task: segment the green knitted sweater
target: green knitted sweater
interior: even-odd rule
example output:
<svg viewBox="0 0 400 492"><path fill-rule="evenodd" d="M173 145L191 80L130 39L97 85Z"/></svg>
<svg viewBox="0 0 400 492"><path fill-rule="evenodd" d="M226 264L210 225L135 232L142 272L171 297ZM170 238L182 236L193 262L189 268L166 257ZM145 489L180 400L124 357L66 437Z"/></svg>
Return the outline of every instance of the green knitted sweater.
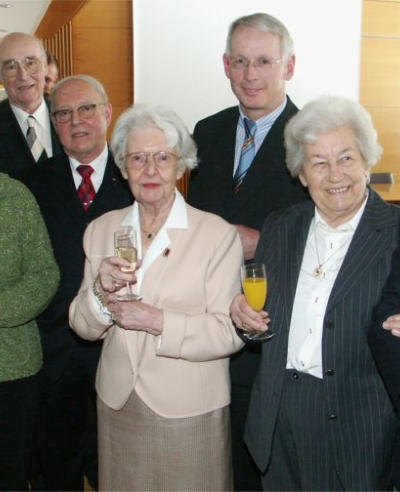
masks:
<svg viewBox="0 0 400 492"><path fill-rule="evenodd" d="M59 273L45 225L34 197L23 184L0 172L0 382L8 381L30 376L38 372L42 364L42 355L39 332L34 318L45 309L58 287Z"/></svg>

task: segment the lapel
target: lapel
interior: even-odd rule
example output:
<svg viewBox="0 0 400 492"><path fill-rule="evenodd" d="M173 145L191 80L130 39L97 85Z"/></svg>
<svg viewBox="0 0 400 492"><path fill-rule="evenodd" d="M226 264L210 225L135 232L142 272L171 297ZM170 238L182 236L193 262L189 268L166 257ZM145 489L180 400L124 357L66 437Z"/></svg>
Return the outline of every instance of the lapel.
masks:
<svg viewBox="0 0 400 492"><path fill-rule="evenodd" d="M314 204L310 202L299 208L294 208L294 213L291 221L288 221L285 225L279 232L279 246L280 244L278 274L282 276L283 282L278 283L284 287L281 293L289 322L290 321L293 304L306 243L309 229L311 221L314 215Z"/></svg>
<svg viewBox="0 0 400 492"><path fill-rule="evenodd" d="M126 180L122 176L119 169L116 165L110 150L102 182L97 192L93 203L86 214L90 220L110 210L125 207L129 204L127 199L128 193L128 185Z"/></svg>
<svg viewBox="0 0 400 492"><path fill-rule="evenodd" d="M358 285L362 285L363 277L366 272L370 271L373 265L382 258L386 251L392 247L393 239L390 235L384 233L387 228L397 227L398 218L393 212L392 207L384 202L374 191L370 190L368 200L364 212L350 244L349 248L335 282L329 299L326 312L333 308L335 304L345 297L347 293L353 289Z"/></svg>
<svg viewBox="0 0 400 492"><path fill-rule="evenodd" d="M227 114L226 120L221 126L220 131L215 141L210 144L209 155L212 155L216 166L215 172L217 172L216 178L219 182L221 196L225 196L229 205L233 194L232 192L233 182L233 170L234 162L237 124L239 116L239 111L237 107L233 107Z"/></svg>
<svg viewBox="0 0 400 492"><path fill-rule="evenodd" d="M62 204L66 211L66 213L77 219L81 224L86 222L86 215L77 193L68 157L65 155L61 155L50 160L45 165L51 166L54 178L54 182L52 183L53 191L56 195L58 201Z"/></svg>
<svg viewBox="0 0 400 492"><path fill-rule="evenodd" d="M283 165L286 173L285 156L283 136L285 127L288 120L297 112L297 108L287 96L287 103L284 110L274 123L265 138L257 153L251 166L244 179L239 191L235 194L232 193L233 200L232 205L232 215L237 210L246 207L246 202L251 199L252 195L261 192L256 190L263 188L271 175L281 171ZM234 155L231 159L233 163Z"/></svg>
<svg viewBox="0 0 400 492"><path fill-rule="evenodd" d="M55 156L61 153L63 153L63 149L60 142L56 132L54 128L53 123L51 117L51 106L48 100L44 99L47 106L49 112L50 126L51 137L52 147L53 156Z"/></svg>
<svg viewBox="0 0 400 492"><path fill-rule="evenodd" d="M2 103L0 113L0 136L2 137L4 145L6 145L10 147L9 155L13 155L18 158L26 161L35 166L36 163L32 155L25 137L7 99Z"/></svg>

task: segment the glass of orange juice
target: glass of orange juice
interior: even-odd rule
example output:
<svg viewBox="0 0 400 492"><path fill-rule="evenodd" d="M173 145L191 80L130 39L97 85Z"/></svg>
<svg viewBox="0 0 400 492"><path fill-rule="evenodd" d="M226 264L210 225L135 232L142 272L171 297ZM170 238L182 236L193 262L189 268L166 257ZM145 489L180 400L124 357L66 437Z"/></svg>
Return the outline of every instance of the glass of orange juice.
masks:
<svg viewBox="0 0 400 492"><path fill-rule="evenodd" d="M248 303L255 311L259 311L263 310L267 296L268 286L265 265L261 263L249 263L241 266L241 274L242 286L244 294ZM245 338L252 341L259 341L268 339L275 335L269 331L263 332L250 332L242 330L242 333Z"/></svg>

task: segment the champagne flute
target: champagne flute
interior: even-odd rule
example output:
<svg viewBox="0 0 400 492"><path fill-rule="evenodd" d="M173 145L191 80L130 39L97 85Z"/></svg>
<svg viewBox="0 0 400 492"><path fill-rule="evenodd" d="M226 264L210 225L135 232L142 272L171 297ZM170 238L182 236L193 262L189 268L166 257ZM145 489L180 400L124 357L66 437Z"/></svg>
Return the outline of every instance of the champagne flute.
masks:
<svg viewBox="0 0 400 492"><path fill-rule="evenodd" d="M265 265L260 263L250 263L242 266L241 271L242 286L244 294L249 305L257 312L261 311L264 307L267 296L267 288L268 290ZM275 333L271 333L268 329L266 332L250 332L243 330L241 330L243 337L251 341L261 341L269 339L273 337Z"/></svg>
<svg viewBox="0 0 400 492"><path fill-rule="evenodd" d="M126 260L130 263L130 267L121 267L121 272L135 272L137 261L137 238L135 230L130 226L121 226L114 232L114 241L115 255ZM126 288L124 293L118 294L118 301L125 301L140 300L142 297L135 295L132 291L131 284L126 281Z"/></svg>

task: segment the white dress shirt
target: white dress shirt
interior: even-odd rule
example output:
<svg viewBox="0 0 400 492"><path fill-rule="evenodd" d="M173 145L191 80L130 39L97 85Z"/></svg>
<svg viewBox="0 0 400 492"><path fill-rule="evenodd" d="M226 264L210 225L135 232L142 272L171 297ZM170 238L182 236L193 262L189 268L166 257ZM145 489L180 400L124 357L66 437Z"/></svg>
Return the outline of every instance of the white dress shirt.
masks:
<svg viewBox="0 0 400 492"><path fill-rule="evenodd" d="M96 192L97 193L102 183L104 176L106 166L108 159L108 147L106 143L104 148L100 155L95 159L86 165L90 165L94 170L90 177L91 181ZM77 190L82 181L82 175L77 171L77 167L83 164L71 157L69 157L69 160L74 181Z"/></svg>
<svg viewBox="0 0 400 492"><path fill-rule="evenodd" d="M12 110L25 137L28 130L27 120L29 115L35 116L35 129L37 137L43 147L46 151L47 157L52 157L53 155L51 136L51 126L48 108L44 100L34 113L27 113L20 108L10 104Z"/></svg>
<svg viewBox="0 0 400 492"><path fill-rule="evenodd" d="M139 204L135 201L128 211L125 217L121 223L121 226L132 226L136 232L137 236L138 258L143 260L141 266L136 272L137 283L132 286L132 291L136 294L140 295L141 287L144 276L151 265L159 256L169 254L170 242L168 231L169 228L178 229L188 229L188 224L186 202L180 193L176 188L175 193L175 199L166 221L154 237L143 259L139 208ZM105 323L111 322L110 313L107 308L103 307L92 291L91 296L92 303L98 308ZM161 344L161 335L159 339L159 344ZM113 234L114 230L109 233Z"/></svg>
<svg viewBox="0 0 400 492"><path fill-rule="evenodd" d="M315 207L315 214L310 226L295 295L289 332L287 360L287 368L310 374L319 378L323 378L322 355L322 344L323 322L330 294L364 210L367 198L364 203L351 219L335 228L330 227L323 219ZM317 277L314 272L319 265L321 272Z"/></svg>

